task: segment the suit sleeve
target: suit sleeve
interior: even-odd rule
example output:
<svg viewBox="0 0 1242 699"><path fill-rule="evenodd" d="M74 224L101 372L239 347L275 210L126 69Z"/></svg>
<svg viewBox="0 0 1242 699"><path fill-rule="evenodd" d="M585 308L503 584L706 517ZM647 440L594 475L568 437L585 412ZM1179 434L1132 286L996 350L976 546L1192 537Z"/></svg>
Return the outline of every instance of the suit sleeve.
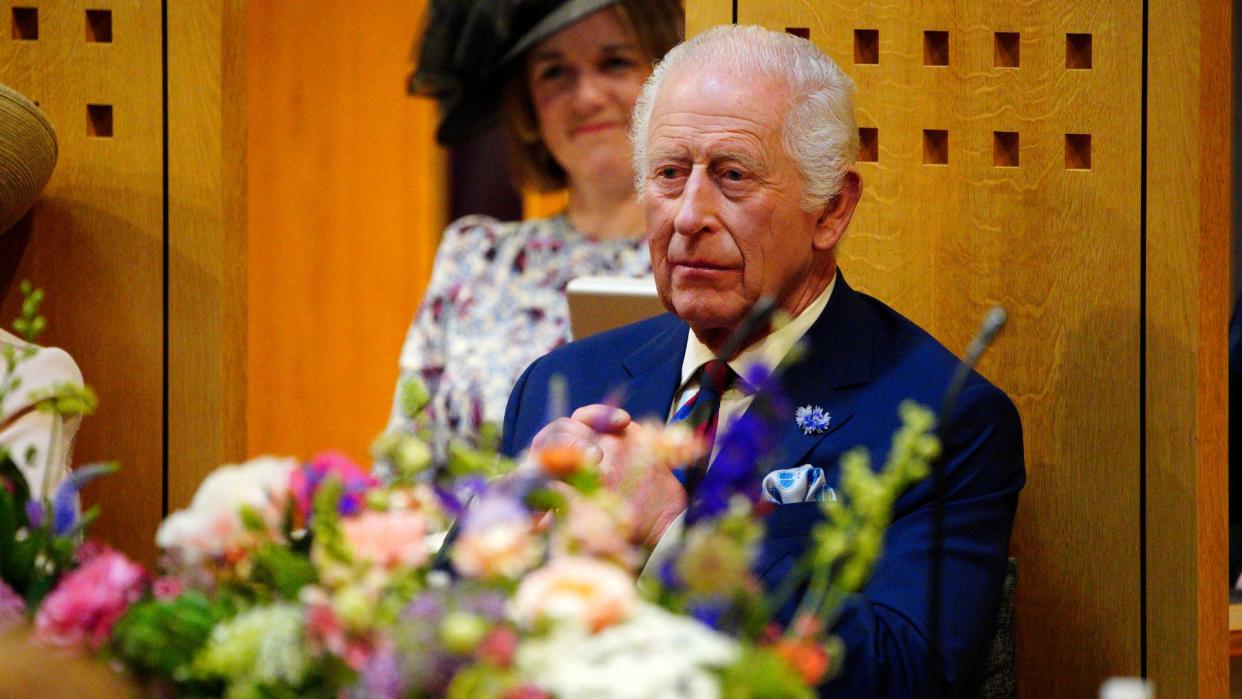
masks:
<svg viewBox="0 0 1242 699"><path fill-rule="evenodd" d="M959 408L943 433L942 458L938 464L944 492L941 561L939 663L931 663L929 633L934 514L933 481L929 478L899 499L886 537L884 553L865 589L848 602L834 629L847 646L843 673L822 688L824 697L894 697L959 696L969 688L977 661L984 655L994 624L1007 563L1009 539L1020 489L1025 481L1021 427L1015 407L1002 392L988 384L978 382L963 394Z"/></svg>
<svg viewBox="0 0 1242 699"><path fill-rule="evenodd" d="M501 452L505 457L516 458L520 452L527 448L534 435L519 435L519 426L530 420L524 416L520 416L523 405L523 400L532 372L541 360L537 360L523 371L511 392L507 403L503 425Z"/></svg>

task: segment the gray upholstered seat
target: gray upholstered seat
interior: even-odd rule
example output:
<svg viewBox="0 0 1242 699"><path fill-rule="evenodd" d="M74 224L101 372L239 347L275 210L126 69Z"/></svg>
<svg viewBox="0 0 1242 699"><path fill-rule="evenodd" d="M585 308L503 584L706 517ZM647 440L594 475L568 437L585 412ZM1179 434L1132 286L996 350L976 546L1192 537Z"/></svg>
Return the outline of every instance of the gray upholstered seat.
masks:
<svg viewBox="0 0 1242 699"><path fill-rule="evenodd" d="M1013 699L1016 695L1015 618L1015 594L1017 579L1017 559L1009 558L997 619L992 638L980 668L978 689L974 696L978 699Z"/></svg>

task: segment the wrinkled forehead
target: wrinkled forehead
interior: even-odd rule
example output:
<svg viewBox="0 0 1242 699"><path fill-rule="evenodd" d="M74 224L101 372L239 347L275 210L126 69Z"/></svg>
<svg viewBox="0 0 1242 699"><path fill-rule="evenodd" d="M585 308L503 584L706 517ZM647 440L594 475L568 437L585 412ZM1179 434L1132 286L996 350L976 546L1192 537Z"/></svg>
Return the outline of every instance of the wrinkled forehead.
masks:
<svg viewBox="0 0 1242 699"><path fill-rule="evenodd" d="M693 137L697 140L728 139L732 136L746 140L766 141L782 130L789 103L789 87L784 79L765 76L739 76L718 68L700 71L683 69L666 77L654 97L651 118L647 126L647 135L653 144L667 137Z"/></svg>

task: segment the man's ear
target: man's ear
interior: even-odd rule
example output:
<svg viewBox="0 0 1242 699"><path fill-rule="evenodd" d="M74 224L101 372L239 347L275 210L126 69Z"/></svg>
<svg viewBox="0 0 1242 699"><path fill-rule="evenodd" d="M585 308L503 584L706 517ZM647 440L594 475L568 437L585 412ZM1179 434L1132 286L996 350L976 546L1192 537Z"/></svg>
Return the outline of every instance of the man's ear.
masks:
<svg viewBox="0 0 1242 699"><path fill-rule="evenodd" d="M851 220L862 191L862 180L855 167L849 167L843 177L841 189L823 208L816 222L816 229L813 241L813 249L826 251L834 248L844 233Z"/></svg>

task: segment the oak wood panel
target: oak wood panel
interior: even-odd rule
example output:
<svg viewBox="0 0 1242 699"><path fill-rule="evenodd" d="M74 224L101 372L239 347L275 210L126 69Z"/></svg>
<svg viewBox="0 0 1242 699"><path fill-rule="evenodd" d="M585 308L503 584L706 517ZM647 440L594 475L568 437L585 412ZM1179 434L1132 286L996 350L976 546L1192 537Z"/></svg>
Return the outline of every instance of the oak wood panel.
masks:
<svg viewBox="0 0 1242 699"><path fill-rule="evenodd" d="M1023 418L1028 483L1022 495L1012 549L1025 571L1018 592L1019 690L1022 696L1092 696L1107 675L1138 675L1141 669L1140 626L1139 463L1141 5L1117 0L1096 3L776 2L741 1L738 20L779 29L801 27L857 81L858 125L878 130L878 162L859 164L866 193L842 246L842 269L851 282L897 307L960 354L987 308L1000 302L1009 310L1010 323L980 369L1013 397ZM1067 32L1093 34L1093 69L1065 69ZM1064 146L1066 133L1092 134L1091 170L1067 170ZM1020 33L1018 68L995 67L995 31ZM924 165L923 130L948 131L948 164ZM924 31L948 32L948 66L924 66ZM878 64L855 64L854 29L879 31ZM995 167L993 133L1018 133L1018 167Z"/></svg>
<svg viewBox="0 0 1242 699"><path fill-rule="evenodd" d="M271 452L304 456L331 446L364 460L369 442L386 425L403 337L426 283L445 218L444 154L433 145L434 103L405 96L411 46L420 24L424 1L384 0L363 4L342 0L309 3L250 2L247 9L248 169L248 296L247 445L250 453Z"/></svg>
<svg viewBox="0 0 1242 699"><path fill-rule="evenodd" d="M1160 697L1224 697L1228 684L1225 572L1227 568L1227 396L1226 333L1230 300L1230 110L1226 96L1230 89L1231 20L1229 3L1150 1L1147 198L1147 511L1148 670Z"/></svg>
<svg viewBox="0 0 1242 699"><path fill-rule="evenodd" d="M168 365L169 425L168 484L170 509L185 507L205 475L221 463L237 461L245 457L246 274L245 233L245 145L244 0L168 4L168 164L169 234Z"/></svg>
<svg viewBox="0 0 1242 699"><path fill-rule="evenodd" d="M50 295L43 309L51 324L43 342L68 349L99 396L99 412L83 421L73 456L75 465L97 460L117 460L123 471L92 484L85 493L85 503L101 502L106 510L92 532L118 548L149 563L155 558L154 532L161 515L163 374L162 369L163 278L161 35L160 3L113 0L3 0L0 4L0 79L39 103L55 127L59 141L59 163L34 213L7 234L0 235L0 317L8 320L16 315L19 280L29 278ZM13 41L8 28L13 5L39 9L38 41ZM86 43L85 9L112 10L113 42ZM87 137L87 104L111 105L114 131L111 138Z"/></svg>
<svg viewBox="0 0 1242 699"><path fill-rule="evenodd" d="M686 36L691 37L713 26L732 23L733 0L688 0L684 4L685 8Z"/></svg>

